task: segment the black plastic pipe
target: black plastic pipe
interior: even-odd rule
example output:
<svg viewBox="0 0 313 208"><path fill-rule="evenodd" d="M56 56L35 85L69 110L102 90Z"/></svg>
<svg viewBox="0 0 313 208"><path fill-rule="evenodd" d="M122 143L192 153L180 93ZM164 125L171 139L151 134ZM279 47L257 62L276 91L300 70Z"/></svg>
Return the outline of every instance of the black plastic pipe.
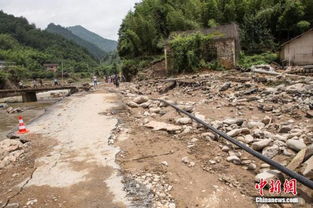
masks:
<svg viewBox="0 0 313 208"><path fill-rule="evenodd" d="M222 132L216 129L200 119L189 113L166 101L161 99L154 99L160 101L172 107L178 111L186 115L192 119L206 127L208 129L232 143L254 156L275 168L280 171L291 177L295 179L302 184L312 189L313 189L313 181L312 181L305 177L283 166L277 162L273 160L254 150L233 138Z"/></svg>

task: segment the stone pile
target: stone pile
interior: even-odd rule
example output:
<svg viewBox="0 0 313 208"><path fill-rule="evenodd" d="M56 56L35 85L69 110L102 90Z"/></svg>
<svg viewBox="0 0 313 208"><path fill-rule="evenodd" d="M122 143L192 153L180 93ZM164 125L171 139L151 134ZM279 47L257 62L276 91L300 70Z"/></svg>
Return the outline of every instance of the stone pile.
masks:
<svg viewBox="0 0 313 208"><path fill-rule="evenodd" d="M142 173L131 176L132 180L133 179L131 183L132 189L126 183L126 190L129 196L135 198L142 200L145 200L145 204L149 207L156 208L176 208L175 201L170 193L173 187L166 182L166 178L163 175L155 173ZM145 199L139 199L143 197ZM136 207L135 205L130 207ZM138 196L138 194L141 195L142 196Z"/></svg>
<svg viewBox="0 0 313 208"><path fill-rule="evenodd" d="M0 141L0 170L4 168L12 163L16 162L18 159L22 157L25 151L24 152L24 147L23 143L18 140L4 139L6 140Z"/></svg>

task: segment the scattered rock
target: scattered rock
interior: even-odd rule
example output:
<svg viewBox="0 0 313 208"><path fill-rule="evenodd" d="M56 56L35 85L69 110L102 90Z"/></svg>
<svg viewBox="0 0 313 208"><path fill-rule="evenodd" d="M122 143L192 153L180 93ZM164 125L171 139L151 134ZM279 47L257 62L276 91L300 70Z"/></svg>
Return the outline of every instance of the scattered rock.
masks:
<svg viewBox="0 0 313 208"><path fill-rule="evenodd" d="M292 128L289 126L282 126L279 130L278 132L281 133L289 133L290 132Z"/></svg>
<svg viewBox="0 0 313 208"><path fill-rule="evenodd" d="M235 155L227 157L227 159L225 159L229 162L231 162L237 165L241 164L241 160L236 156Z"/></svg>
<svg viewBox="0 0 313 208"><path fill-rule="evenodd" d="M191 105L182 105L184 106L180 106L183 110L189 113L192 113L193 111L193 106Z"/></svg>
<svg viewBox="0 0 313 208"><path fill-rule="evenodd" d="M30 200L25 204L28 206L35 205L33 204L37 203L38 200L36 199L32 199L34 200Z"/></svg>
<svg viewBox="0 0 313 208"><path fill-rule="evenodd" d="M283 174L279 171L275 170L267 170L265 171L260 173L255 176L255 181L258 182L261 180L259 179L267 180L265 181L270 181L272 179L278 179L282 181L285 181L283 180L284 178Z"/></svg>
<svg viewBox="0 0 313 208"><path fill-rule="evenodd" d="M134 100L135 103L137 104L141 104L146 102L150 99L146 96L139 96L140 97L136 97Z"/></svg>
<svg viewBox="0 0 313 208"><path fill-rule="evenodd" d="M152 113L160 113L161 109L162 108L156 107L155 108L151 108L148 110Z"/></svg>
<svg viewBox="0 0 313 208"><path fill-rule="evenodd" d="M247 168L249 169L247 170L255 170L257 168L256 164L252 163L250 163Z"/></svg>
<svg viewBox="0 0 313 208"><path fill-rule="evenodd" d="M231 83L230 82L226 82L220 89L219 91L225 91L231 87Z"/></svg>
<svg viewBox="0 0 313 208"><path fill-rule="evenodd" d="M264 148L262 152L263 155L271 159L272 158L278 154L279 152L279 147L276 145L272 145L274 146L266 147Z"/></svg>
<svg viewBox="0 0 313 208"><path fill-rule="evenodd" d="M19 208L20 207L19 203L11 203L6 206L4 207L9 208Z"/></svg>
<svg viewBox="0 0 313 208"><path fill-rule="evenodd" d="M299 167L304 160L306 149L304 149L300 151L292 160L287 166L287 168L291 169L289 170L294 170Z"/></svg>
<svg viewBox="0 0 313 208"><path fill-rule="evenodd" d="M140 103L140 107L145 108L149 108L151 104L150 102L146 102L141 104Z"/></svg>
<svg viewBox="0 0 313 208"><path fill-rule="evenodd" d="M244 142L247 144L249 144L253 142L254 140L253 136L251 135L245 135L244 138Z"/></svg>
<svg viewBox="0 0 313 208"><path fill-rule="evenodd" d="M313 177L313 156L309 158L304 164L304 170L302 172L303 175L312 179Z"/></svg>
<svg viewBox="0 0 313 208"><path fill-rule="evenodd" d="M288 139L290 140L287 140L286 144L288 145L286 146L293 150L297 151L297 152L305 148L306 146L302 141L293 139Z"/></svg>
<svg viewBox="0 0 313 208"><path fill-rule="evenodd" d="M254 150L259 151L261 150L270 144L272 141L271 139L264 139L257 142L254 142L252 145L252 147Z"/></svg>
<svg viewBox="0 0 313 208"><path fill-rule="evenodd" d="M9 107L5 110L8 111L6 112L10 114L23 112L23 110L22 109L18 107L18 108Z"/></svg>
<svg viewBox="0 0 313 208"><path fill-rule="evenodd" d="M156 131L163 130L170 132L173 132L181 130L181 127L179 126L174 125L162 122L152 121L149 122L143 126L150 128L151 128Z"/></svg>
<svg viewBox="0 0 313 208"><path fill-rule="evenodd" d="M129 101L126 103L129 107L134 108L138 108L139 107L136 103L132 101Z"/></svg>
<svg viewBox="0 0 313 208"><path fill-rule="evenodd" d="M306 112L306 117L309 118L313 118L313 110L310 110Z"/></svg>
<svg viewBox="0 0 313 208"><path fill-rule="evenodd" d="M20 141L16 140L6 139L0 142L0 159L4 157L11 152L13 152L17 150L19 150L23 148L23 144Z"/></svg>
<svg viewBox="0 0 313 208"><path fill-rule="evenodd" d="M222 147L222 151L227 152L231 149L229 147L225 145L225 146Z"/></svg>
<svg viewBox="0 0 313 208"><path fill-rule="evenodd" d="M270 124L272 121L272 119L268 116L266 116L263 120L262 118L262 123L264 123L266 125Z"/></svg>
<svg viewBox="0 0 313 208"><path fill-rule="evenodd" d="M164 161L160 163L163 164L161 165L168 166L168 162L166 161Z"/></svg>
<svg viewBox="0 0 313 208"><path fill-rule="evenodd" d="M247 123L247 127L251 129L258 128L256 129L261 129L265 127L265 124L261 122L255 121L250 121Z"/></svg>
<svg viewBox="0 0 313 208"><path fill-rule="evenodd" d="M240 136L238 135L245 134L249 134L250 132L250 130L245 128L241 128L243 129L236 129L232 130L226 134L229 136L232 137Z"/></svg>
<svg viewBox="0 0 313 208"><path fill-rule="evenodd" d="M188 167L194 167L195 166L195 162L192 161L188 158L190 157L185 156L187 157L183 157L182 160L183 163L188 165Z"/></svg>
<svg viewBox="0 0 313 208"><path fill-rule="evenodd" d="M239 126L241 126L243 124L244 120L239 118L238 119L236 118L229 118L223 121L224 124L232 125L235 124Z"/></svg>
<svg viewBox="0 0 313 208"><path fill-rule="evenodd" d="M185 125L193 123L192 122L192 120L190 118L186 117L182 118L180 118L176 119L176 124Z"/></svg>
<svg viewBox="0 0 313 208"><path fill-rule="evenodd" d="M6 103L0 103L0 108L1 108L5 109L9 107Z"/></svg>

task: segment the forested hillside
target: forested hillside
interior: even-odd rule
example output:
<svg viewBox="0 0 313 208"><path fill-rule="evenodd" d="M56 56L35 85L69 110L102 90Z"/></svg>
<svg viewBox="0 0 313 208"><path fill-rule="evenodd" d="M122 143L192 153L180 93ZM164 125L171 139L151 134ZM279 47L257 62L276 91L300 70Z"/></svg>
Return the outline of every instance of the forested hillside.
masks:
<svg viewBox="0 0 313 208"><path fill-rule="evenodd" d="M137 4L134 11L130 11L125 18L120 28L118 50L121 57L132 58L142 56L158 54L162 52L164 42L172 31L178 31L209 27L232 22L238 23L241 29L241 44L242 48L246 53L253 54L276 50L281 43L299 34L313 26L313 0L214 0L145 0Z"/></svg>
<svg viewBox="0 0 313 208"><path fill-rule="evenodd" d="M36 28L35 25L29 24L25 18L18 18L0 11L0 60L15 62L17 66L9 70L0 72L0 79L10 78L16 81L21 78L34 77L45 77L49 78L53 76L53 74L45 71L43 68L43 63L59 63L63 62L64 66L65 72L69 73L73 73L77 72L82 73L87 73L90 69L92 67L97 65L96 61L92 57L86 50L72 42L67 40L60 36L46 32Z"/></svg>
<svg viewBox="0 0 313 208"><path fill-rule="evenodd" d="M90 31L79 25L78 26L68 27L67 29L77 36L84 40L89 42L95 45L104 51L109 52L115 51L117 47L117 42L113 40L106 39Z"/></svg>
<svg viewBox="0 0 313 208"><path fill-rule="evenodd" d="M88 50L89 53L93 55L96 59L100 59L106 56L107 54L107 53L99 48L95 45L89 42L82 39L74 34L70 31L63 27L59 25L56 25L52 23L51 22L45 30L51 33L57 34L63 37L68 40L72 41L79 45Z"/></svg>

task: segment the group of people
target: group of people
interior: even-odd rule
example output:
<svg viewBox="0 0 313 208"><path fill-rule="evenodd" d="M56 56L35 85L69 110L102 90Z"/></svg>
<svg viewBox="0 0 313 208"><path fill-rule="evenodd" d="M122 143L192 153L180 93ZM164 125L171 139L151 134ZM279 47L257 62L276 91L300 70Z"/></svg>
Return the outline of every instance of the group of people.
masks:
<svg viewBox="0 0 313 208"><path fill-rule="evenodd" d="M108 75L104 77L106 83L112 83L118 88L120 84L120 82L125 82L126 80L124 76L125 75L121 75L121 76L117 74L113 74L115 75L110 75L110 76ZM93 76L93 81L94 87L97 87L98 83L98 81L97 76Z"/></svg>
<svg viewBox="0 0 313 208"><path fill-rule="evenodd" d="M43 81L42 79L33 79L31 83L31 87L34 88L42 87L44 86ZM24 86L24 84L22 80L20 80L18 84L19 88L22 89L26 87L28 86ZM57 78L54 78L53 81L53 85L55 86L59 86L60 84Z"/></svg>

